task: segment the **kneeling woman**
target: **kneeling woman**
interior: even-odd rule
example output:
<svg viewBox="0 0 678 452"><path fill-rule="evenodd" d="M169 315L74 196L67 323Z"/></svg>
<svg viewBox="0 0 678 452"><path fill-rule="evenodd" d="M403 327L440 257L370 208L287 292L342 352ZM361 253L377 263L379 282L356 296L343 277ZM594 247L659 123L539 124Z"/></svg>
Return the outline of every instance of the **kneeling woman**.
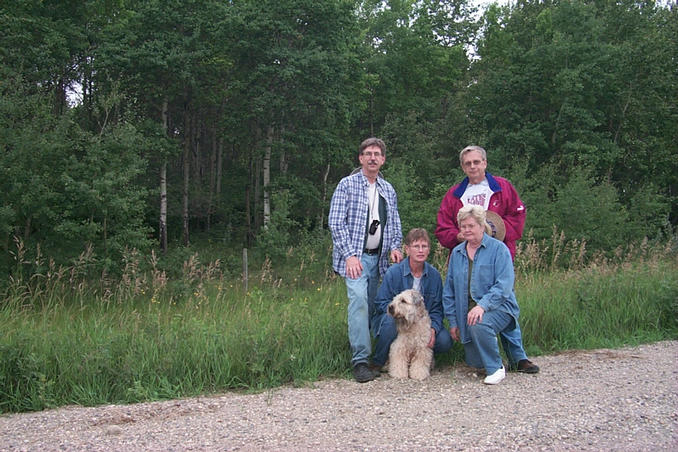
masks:
<svg viewBox="0 0 678 452"><path fill-rule="evenodd" d="M477 206L466 206L459 210L457 218L460 230L465 240L452 250L446 279L443 291L443 304L445 316L449 320L451 338L464 344L466 364L478 368L485 368L487 377L483 381L487 384L496 384L505 378L505 371L500 354L496 335L501 331L513 329L519 314L519 309L514 291L514 269L510 253L505 244L486 234L485 210Z"/></svg>

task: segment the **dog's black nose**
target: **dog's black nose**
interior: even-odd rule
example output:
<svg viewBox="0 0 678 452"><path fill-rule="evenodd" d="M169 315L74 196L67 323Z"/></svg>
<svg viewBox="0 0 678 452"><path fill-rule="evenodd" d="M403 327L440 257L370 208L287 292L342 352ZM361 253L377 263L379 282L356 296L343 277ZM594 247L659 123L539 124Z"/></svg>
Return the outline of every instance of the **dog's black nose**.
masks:
<svg viewBox="0 0 678 452"><path fill-rule="evenodd" d="M388 310L389 314L393 315L394 311L394 308L391 304L388 308Z"/></svg>

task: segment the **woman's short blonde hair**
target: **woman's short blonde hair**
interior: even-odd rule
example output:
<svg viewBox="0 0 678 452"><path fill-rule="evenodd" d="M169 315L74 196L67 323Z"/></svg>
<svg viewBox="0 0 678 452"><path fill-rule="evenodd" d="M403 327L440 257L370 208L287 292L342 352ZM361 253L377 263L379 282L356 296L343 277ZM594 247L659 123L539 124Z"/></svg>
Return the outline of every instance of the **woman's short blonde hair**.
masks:
<svg viewBox="0 0 678 452"><path fill-rule="evenodd" d="M430 246L430 238L428 233L426 229L422 228L414 228L410 230L404 239L404 245L410 246L414 242L420 240L425 240Z"/></svg>
<svg viewBox="0 0 678 452"><path fill-rule="evenodd" d="M490 226L486 221L486 211L482 207L473 205L468 205L463 207L458 211L457 218L457 223L460 224L464 220L468 218L473 218L479 225L483 226L486 232L491 235L492 231Z"/></svg>

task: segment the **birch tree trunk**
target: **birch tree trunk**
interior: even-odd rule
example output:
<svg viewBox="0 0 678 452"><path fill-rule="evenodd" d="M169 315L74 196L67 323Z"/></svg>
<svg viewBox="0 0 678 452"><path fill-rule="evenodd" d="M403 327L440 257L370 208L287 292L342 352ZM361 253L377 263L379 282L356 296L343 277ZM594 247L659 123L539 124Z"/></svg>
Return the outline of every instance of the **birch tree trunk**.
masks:
<svg viewBox="0 0 678 452"><path fill-rule="evenodd" d="M163 254L167 252L167 157L163 155L160 170L160 207L159 230L159 238L160 248ZM168 132L168 116L167 112L168 108L168 101L165 97L163 101L161 114L162 118L163 129L166 137Z"/></svg>
<svg viewBox="0 0 678 452"><path fill-rule="evenodd" d="M218 147L216 126L211 128L212 147L211 148L209 166L209 175L210 181L209 186L207 214L207 223L206 227L208 232L210 232L212 215L214 210L214 203L216 187L217 167L217 161Z"/></svg>
<svg viewBox="0 0 678 452"><path fill-rule="evenodd" d="M220 201L221 189L222 172L223 162L223 154L224 146L223 139L219 139L218 142L216 177L216 181L215 192L216 199L215 206L219 206L220 204L219 199Z"/></svg>
<svg viewBox="0 0 678 452"><path fill-rule="evenodd" d="M284 144L284 136L285 128L281 126L280 131L280 143L284 146L281 146L280 157L280 172L282 175L287 174L289 166L289 162L287 157L287 153Z"/></svg>
<svg viewBox="0 0 678 452"><path fill-rule="evenodd" d="M324 206L326 201L327 195L327 181L330 170L330 163L328 163L325 171L323 176L322 191L322 199L321 207L318 219L317 226L319 229L323 229L325 218L324 208L322 206Z"/></svg>
<svg viewBox="0 0 678 452"><path fill-rule="evenodd" d="M260 201L262 197L262 159L257 155L253 157L252 163L253 167L251 172L253 192L251 198L253 219L252 238L256 232L262 227L262 217L255 213L260 211Z"/></svg>
<svg viewBox="0 0 678 452"><path fill-rule="evenodd" d="M270 222L271 211L270 202L270 194L269 190L270 180L270 173L271 153L273 138L273 127L269 126L267 130L265 153L263 163L263 225L264 229L268 229Z"/></svg>
<svg viewBox="0 0 678 452"><path fill-rule="evenodd" d="M191 122L190 113L187 106L185 113L184 147L183 164L183 201L182 205L183 219L183 225L182 234L184 247L190 245L189 232L189 188L190 176L191 146Z"/></svg>
<svg viewBox="0 0 678 452"><path fill-rule="evenodd" d="M251 242L253 234L252 215L252 209L251 192L254 185L254 177L255 179L254 170L255 167L254 162L254 157L250 154L249 165L249 170L250 182L246 185L245 200L246 210L247 232L246 247L249 248L251 247Z"/></svg>

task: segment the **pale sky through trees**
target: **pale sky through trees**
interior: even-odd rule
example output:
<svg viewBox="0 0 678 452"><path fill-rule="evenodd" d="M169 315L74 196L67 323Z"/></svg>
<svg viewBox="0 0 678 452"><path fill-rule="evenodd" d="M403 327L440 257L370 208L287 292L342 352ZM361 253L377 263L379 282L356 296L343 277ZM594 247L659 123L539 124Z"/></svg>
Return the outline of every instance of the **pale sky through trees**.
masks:
<svg viewBox="0 0 678 452"><path fill-rule="evenodd" d="M475 0L474 3L484 9L484 8L493 3L496 3L500 5L504 5L508 4L512 1L510 0Z"/></svg>

